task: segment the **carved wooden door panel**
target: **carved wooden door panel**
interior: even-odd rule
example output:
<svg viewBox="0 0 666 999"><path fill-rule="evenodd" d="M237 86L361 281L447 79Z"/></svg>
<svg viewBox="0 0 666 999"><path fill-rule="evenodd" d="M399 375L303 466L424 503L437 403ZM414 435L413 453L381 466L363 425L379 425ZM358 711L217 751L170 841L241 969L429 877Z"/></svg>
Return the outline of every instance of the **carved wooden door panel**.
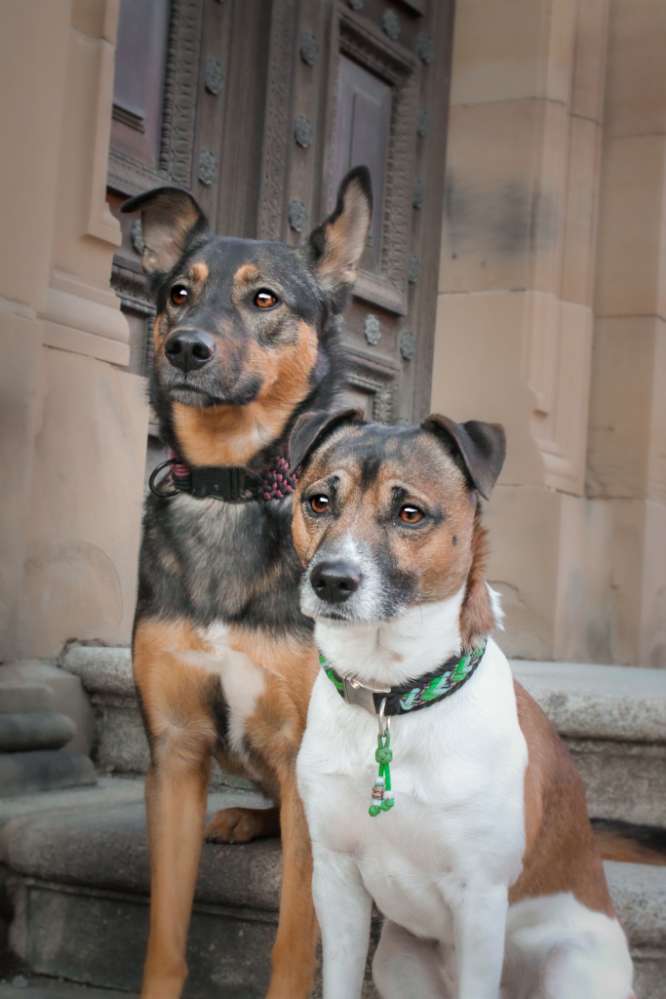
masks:
<svg viewBox="0 0 666 999"><path fill-rule="evenodd" d="M348 395L378 419L392 420L423 415L429 403L443 189L453 0L308 0L122 0L118 39L108 199L116 211L125 197L166 182L192 190L219 232L262 238L282 238L297 246L332 207L339 181L349 167L364 162L371 168L375 198L374 220L352 306L347 311L344 338L350 360ZM112 279L132 328L132 368L144 371L150 342L146 333L152 311L139 265L140 227L123 216L124 245L115 258Z"/></svg>
<svg viewBox="0 0 666 999"><path fill-rule="evenodd" d="M375 204L374 219L352 305L346 316L345 341L350 359L349 398L362 403L368 414L386 420L420 418L429 408L445 161L453 0L301 0L273 0L264 149L258 235L299 242L322 216L333 207L339 181L349 167L365 162L371 169Z"/></svg>

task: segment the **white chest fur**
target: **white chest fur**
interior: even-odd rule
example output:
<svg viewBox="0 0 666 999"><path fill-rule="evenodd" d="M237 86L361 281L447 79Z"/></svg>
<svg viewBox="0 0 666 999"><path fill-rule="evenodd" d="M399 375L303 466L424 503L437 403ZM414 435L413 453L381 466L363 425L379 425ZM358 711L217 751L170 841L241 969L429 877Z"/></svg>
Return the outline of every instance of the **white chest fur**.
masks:
<svg viewBox="0 0 666 999"><path fill-rule="evenodd" d="M468 683L447 700L412 715L393 719L391 732L393 753L392 775L396 804L392 811L372 818L368 814L371 787L378 768L373 758L377 737L377 721L362 708L346 705L322 672L315 685L298 765L299 787L306 806L314 847L353 856L365 887L385 915L415 935L442 940L450 935L450 906L464 881L510 884L518 875L524 846L523 783L527 751L518 723L510 668L497 646L490 641L484 660Z"/></svg>
<svg viewBox="0 0 666 999"><path fill-rule="evenodd" d="M221 622L217 622L205 629L200 629L200 635L210 648L210 652L189 654L188 658L192 665L198 668L202 668L219 676L223 695L228 708L228 730L229 748L239 755L244 756L244 736L247 719L253 714L259 699L265 691L266 677L264 670L250 659L246 654L230 649L228 643L228 626Z"/></svg>

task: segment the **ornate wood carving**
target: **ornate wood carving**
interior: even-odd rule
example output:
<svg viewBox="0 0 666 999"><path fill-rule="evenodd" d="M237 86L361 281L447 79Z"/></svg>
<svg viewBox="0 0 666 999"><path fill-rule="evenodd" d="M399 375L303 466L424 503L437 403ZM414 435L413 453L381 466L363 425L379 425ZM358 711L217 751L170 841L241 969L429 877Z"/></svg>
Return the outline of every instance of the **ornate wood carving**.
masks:
<svg viewBox="0 0 666 999"><path fill-rule="evenodd" d="M186 187L191 186L192 158L201 36L202 0L172 0L172 7L168 47L164 94L164 111L160 157L160 167L170 178Z"/></svg>
<svg viewBox="0 0 666 999"><path fill-rule="evenodd" d="M297 12L295 0L274 0L272 14L264 137L262 161L262 171L258 220L258 239L281 239L284 233L284 210L287 181L289 146L294 45L297 28L296 18Z"/></svg>
<svg viewBox="0 0 666 999"><path fill-rule="evenodd" d="M312 32L306 30L301 37L300 54L302 61L308 66L312 68L317 64L320 52L319 45L316 35Z"/></svg>
<svg viewBox="0 0 666 999"><path fill-rule="evenodd" d="M350 387L370 397L370 414L373 419L380 422L394 422L397 415L395 411L395 392L399 371L392 362L375 357L371 357L347 345L346 353L353 366L347 377L347 382Z"/></svg>

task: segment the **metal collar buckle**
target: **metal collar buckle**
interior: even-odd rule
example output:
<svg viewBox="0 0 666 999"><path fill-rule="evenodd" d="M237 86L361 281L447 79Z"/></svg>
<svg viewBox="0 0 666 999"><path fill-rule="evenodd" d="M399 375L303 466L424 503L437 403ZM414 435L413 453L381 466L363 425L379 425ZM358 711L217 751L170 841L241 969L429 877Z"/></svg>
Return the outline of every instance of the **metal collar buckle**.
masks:
<svg viewBox="0 0 666 999"><path fill-rule="evenodd" d="M344 686L344 695L347 702L361 707L373 714L378 714L374 698L374 694L382 694L386 695L390 693L391 687L378 687L362 683L356 676L344 676L342 678ZM385 706L385 697L381 703Z"/></svg>

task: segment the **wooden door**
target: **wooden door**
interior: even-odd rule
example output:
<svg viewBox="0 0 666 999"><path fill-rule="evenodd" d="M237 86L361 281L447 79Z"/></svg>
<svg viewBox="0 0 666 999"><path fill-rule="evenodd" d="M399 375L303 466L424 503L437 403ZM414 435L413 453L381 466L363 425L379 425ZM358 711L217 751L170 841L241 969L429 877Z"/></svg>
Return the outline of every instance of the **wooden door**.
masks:
<svg viewBox="0 0 666 999"><path fill-rule="evenodd" d="M349 167L364 162L371 168L376 211L354 297L346 316L344 338L349 358L348 395L375 418L389 421L422 417L429 405L444 178L453 0L240 0L121 0L108 198L115 210L126 196L167 182L192 190L219 232L250 237L284 239L296 246L333 206L338 182ZM132 368L145 371L149 339L145 334L152 312L139 266L140 227L123 217L124 245L115 258L112 280L132 325Z"/></svg>
<svg viewBox="0 0 666 999"><path fill-rule="evenodd" d="M364 161L371 169L375 199L375 216L352 306L346 316L345 340L351 361L349 392L375 418L388 421L421 417L429 407L444 178L453 0L349 0L343 3L332 0L274 0L272 16L263 164L258 234L298 243L320 217L332 208L339 179L349 167Z"/></svg>

